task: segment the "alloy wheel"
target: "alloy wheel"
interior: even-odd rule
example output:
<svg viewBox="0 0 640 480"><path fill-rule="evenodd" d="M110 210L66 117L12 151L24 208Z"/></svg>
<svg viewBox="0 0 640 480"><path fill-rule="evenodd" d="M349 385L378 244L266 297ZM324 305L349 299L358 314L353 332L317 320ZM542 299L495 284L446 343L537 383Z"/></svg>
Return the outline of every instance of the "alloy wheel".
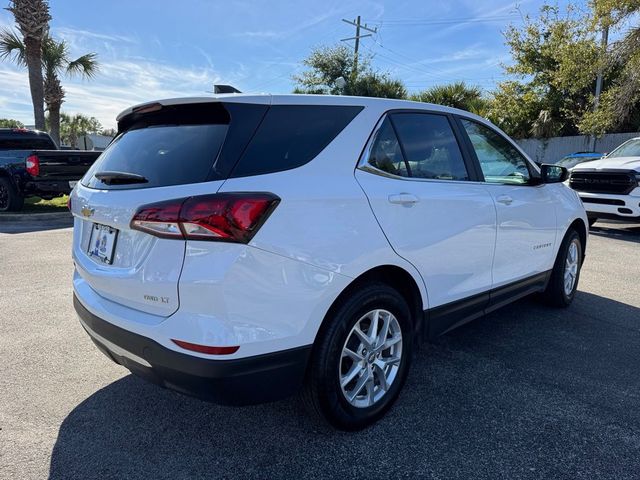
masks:
<svg viewBox="0 0 640 480"><path fill-rule="evenodd" d="M564 291L565 295L570 296L573 291L577 278L579 266L579 253L578 240L574 239L570 244L567 253L564 272Z"/></svg>
<svg viewBox="0 0 640 480"><path fill-rule="evenodd" d="M359 408L371 407L385 396L396 378L402 359L402 332L398 321L392 313L383 309L377 309L369 312L361 317L352 328L343 347L339 367L339 381L344 397L350 405Z"/></svg>

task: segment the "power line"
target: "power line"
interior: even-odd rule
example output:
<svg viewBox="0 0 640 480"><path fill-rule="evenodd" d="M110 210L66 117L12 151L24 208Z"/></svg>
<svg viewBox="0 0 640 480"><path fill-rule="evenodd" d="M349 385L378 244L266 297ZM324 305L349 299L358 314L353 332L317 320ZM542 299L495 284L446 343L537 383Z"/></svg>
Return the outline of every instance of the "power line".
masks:
<svg viewBox="0 0 640 480"><path fill-rule="evenodd" d="M515 14L508 14L502 15L480 17L470 17L441 19L405 19L391 20L377 21L371 22L379 25L383 24L388 27L413 26L443 25L450 24L488 23L516 19L520 17Z"/></svg>

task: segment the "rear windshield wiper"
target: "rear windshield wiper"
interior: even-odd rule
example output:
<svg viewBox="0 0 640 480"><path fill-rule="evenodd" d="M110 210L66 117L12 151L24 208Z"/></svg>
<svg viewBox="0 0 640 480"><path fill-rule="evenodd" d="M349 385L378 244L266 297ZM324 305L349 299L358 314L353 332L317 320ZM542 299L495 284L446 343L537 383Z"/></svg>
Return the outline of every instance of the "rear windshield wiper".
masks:
<svg viewBox="0 0 640 480"><path fill-rule="evenodd" d="M104 183L108 185L122 185L126 184L147 183L148 179L141 175L127 172L113 171L102 171L94 174L94 177L98 179Z"/></svg>

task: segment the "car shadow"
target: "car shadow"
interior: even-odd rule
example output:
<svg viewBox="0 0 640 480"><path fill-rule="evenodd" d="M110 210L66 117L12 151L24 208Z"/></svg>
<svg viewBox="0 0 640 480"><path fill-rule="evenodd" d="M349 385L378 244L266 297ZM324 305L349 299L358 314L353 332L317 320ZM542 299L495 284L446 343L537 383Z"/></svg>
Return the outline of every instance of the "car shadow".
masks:
<svg viewBox="0 0 640 480"><path fill-rule="evenodd" d="M629 223L596 223L590 227L589 234L601 237L640 243L640 224L636 223L631 224Z"/></svg>
<svg viewBox="0 0 640 480"><path fill-rule="evenodd" d="M239 408L212 405L159 388L129 375L99 390L73 409L62 423L51 457L50 479L89 478L354 478L438 477L443 478L569 478L632 477L637 468L640 422L638 360L640 356L640 308L580 291L571 309L553 310L528 298L462 327L418 349L408 382L397 404L383 420L365 431L354 433L335 432L311 421L295 398L270 404Z"/></svg>

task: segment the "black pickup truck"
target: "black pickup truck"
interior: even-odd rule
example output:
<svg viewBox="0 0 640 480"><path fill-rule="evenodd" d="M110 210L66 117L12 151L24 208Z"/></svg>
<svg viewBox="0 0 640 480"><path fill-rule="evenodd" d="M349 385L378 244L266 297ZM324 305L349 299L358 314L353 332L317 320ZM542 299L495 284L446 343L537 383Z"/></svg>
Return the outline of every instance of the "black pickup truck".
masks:
<svg viewBox="0 0 640 480"><path fill-rule="evenodd" d="M70 150L59 150L47 133L25 129L0 128L0 211L21 211L25 197L36 196L48 199L70 193L73 186L79 180L98 157L101 152Z"/></svg>

